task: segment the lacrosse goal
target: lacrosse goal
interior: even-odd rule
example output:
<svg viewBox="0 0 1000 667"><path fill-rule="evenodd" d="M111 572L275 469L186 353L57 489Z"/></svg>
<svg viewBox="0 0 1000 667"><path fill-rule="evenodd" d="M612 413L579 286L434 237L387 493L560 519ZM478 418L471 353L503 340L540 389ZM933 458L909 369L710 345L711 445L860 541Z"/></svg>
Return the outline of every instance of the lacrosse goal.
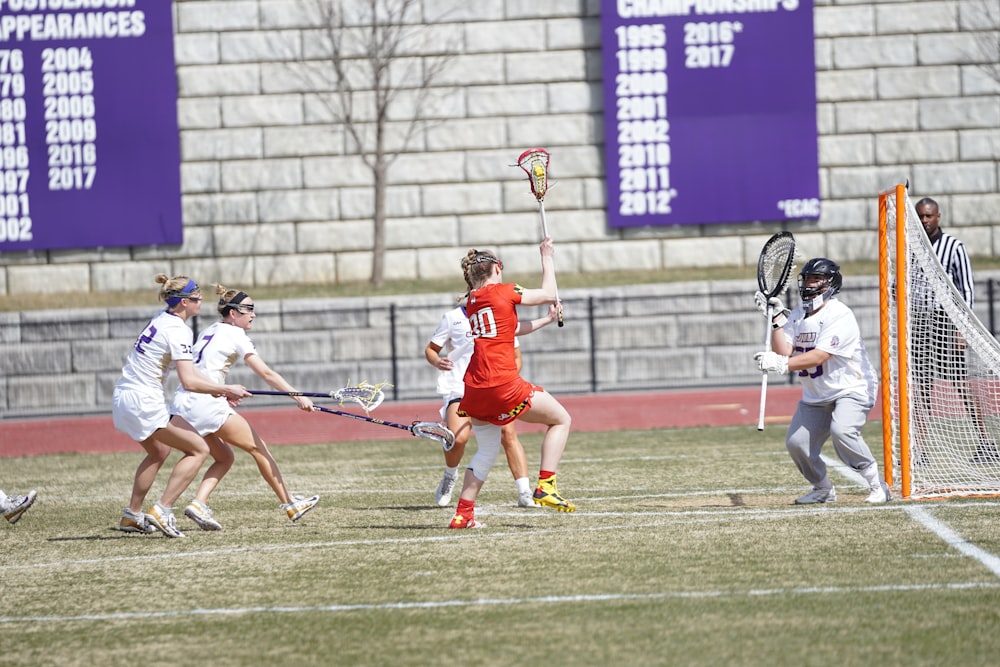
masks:
<svg viewBox="0 0 1000 667"><path fill-rule="evenodd" d="M994 444L1000 431L1000 345L964 301L940 263L903 185L879 195L879 248L882 402L885 467L887 478L898 462L901 494L905 499L1000 495L1000 461Z"/></svg>

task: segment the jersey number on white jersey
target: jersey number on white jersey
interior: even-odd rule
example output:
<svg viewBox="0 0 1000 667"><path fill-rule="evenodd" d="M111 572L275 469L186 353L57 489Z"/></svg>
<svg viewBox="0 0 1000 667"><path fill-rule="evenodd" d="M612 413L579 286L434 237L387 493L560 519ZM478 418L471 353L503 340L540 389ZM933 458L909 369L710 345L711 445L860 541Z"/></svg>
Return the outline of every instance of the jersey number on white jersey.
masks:
<svg viewBox="0 0 1000 667"><path fill-rule="evenodd" d="M798 377L804 377L817 378L823 375L824 371L822 363L821 365L817 366L811 371L808 369L803 369L798 372ZM807 348L796 346L794 349L796 353L801 354L816 348Z"/></svg>

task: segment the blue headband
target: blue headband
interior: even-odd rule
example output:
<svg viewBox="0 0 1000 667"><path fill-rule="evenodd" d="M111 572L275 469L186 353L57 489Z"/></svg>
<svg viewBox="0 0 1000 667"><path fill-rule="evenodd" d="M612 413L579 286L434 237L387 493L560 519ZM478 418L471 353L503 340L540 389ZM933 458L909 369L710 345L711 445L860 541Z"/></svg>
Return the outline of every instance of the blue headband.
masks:
<svg viewBox="0 0 1000 667"><path fill-rule="evenodd" d="M190 296L199 290L198 285L190 278L188 282L182 290L171 290L166 293L165 301L169 307L174 307L179 304L182 299Z"/></svg>

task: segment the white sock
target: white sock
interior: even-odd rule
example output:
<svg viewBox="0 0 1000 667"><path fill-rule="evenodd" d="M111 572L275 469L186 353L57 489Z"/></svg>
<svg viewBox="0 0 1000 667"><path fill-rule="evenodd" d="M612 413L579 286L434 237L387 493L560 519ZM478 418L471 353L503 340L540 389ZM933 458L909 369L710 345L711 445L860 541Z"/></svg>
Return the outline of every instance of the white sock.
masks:
<svg viewBox="0 0 1000 667"><path fill-rule="evenodd" d="M8 503L8 497L4 491L0 490L0 508L6 508Z"/></svg>
<svg viewBox="0 0 1000 667"><path fill-rule="evenodd" d="M863 471L859 472L869 485L870 489L874 490L881 488L881 480L879 476L877 464L873 464Z"/></svg>
<svg viewBox="0 0 1000 667"><path fill-rule="evenodd" d="M518 494L528 493L532 491L530 484L530 479L527 477L523 477L515 479L515 483Z"/></svg>
<svg viewBox="0 0 1000 667"><path fill-rule="evenodd" d="M458 473L458 466L450 467L452 466L446 466L445 473L452 477L456 477Z"/></svg>

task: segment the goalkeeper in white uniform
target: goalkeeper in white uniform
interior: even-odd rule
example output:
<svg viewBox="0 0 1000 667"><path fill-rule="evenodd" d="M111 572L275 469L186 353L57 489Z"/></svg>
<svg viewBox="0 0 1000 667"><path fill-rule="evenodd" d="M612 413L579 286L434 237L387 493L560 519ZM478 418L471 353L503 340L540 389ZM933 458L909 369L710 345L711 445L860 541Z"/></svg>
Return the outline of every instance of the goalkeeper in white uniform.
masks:
<svg viewBox="0 0 1000 667"><path fill-rule="evenodd" d="M814 258L805 263L799 275L798 283L802 304L789 313L779 298L772 298L772 352L758 352L755 356L760 370L782 374L796 372L803 387L803 394L786 434L786 448L802 475L813 485L810 492L795 500L796 505L835 502L837 495L820 454L825 441L830 437L838 457L865 479L870 489L866 503L884 503L891 499L890 487L879 477L879 468L861 433L876 396L876 377L863 343L855 316L849 307L835 297L842 285L841 267L827 258ZM766 314L768 301L760 291L754 296L757 308Z"/></svg>

